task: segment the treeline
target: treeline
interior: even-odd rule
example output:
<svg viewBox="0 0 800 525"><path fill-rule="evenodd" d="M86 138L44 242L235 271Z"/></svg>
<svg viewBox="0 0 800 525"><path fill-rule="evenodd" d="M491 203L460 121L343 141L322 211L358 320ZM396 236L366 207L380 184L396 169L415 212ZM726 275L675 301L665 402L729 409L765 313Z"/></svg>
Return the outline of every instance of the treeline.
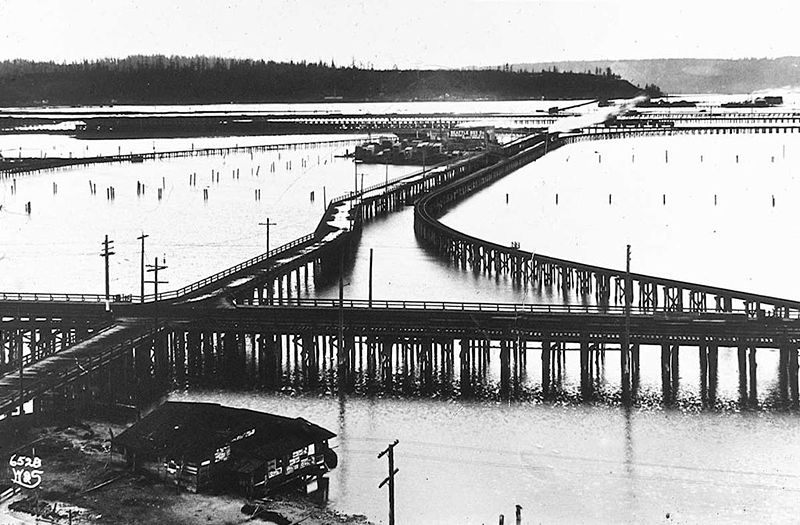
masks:
<svg viewBox="0 0 800 525"><path fill-rule="evenodd" d="M800 85L800 55L774 58L724 59L699 59L687 58L550 62L529 63L512 65L513 69L537 71L542 69L575 70L593 70L609 68L631 82L640 84L655 83L666 91L673 94L714 93L725 94L749 94L755 91L773 91L779 93L790 87Z"/></svg>
<svg viewBox="0 0 800 525"><path fill-rule="evenodd" d="M621 76L613 72L611 68L607 67L604 69L600 67L595 67L594 70L588 68L583 71L585 74L618 79L622 78ZM498 69L508 72L521 71L527 71L531 70L514 64L507 63L502 66L498 66ZM542 72L550 72L557 73L562 72L556 64L554 64L548 67L544 67L539 70ZM574 69L562 71L568 73L573 73Z"/></svg>
<svg viewBox="0 0 800 525"><path fill-rule="evenodd" d="M299 102L328 100L377 101L467 99L607 98L631 97L643 91L612 73L564 73L556 71L514 71L508 68L456 70L381 70L338 66L319 62L281 62L210 57L133 56L123 59L107 59L66 64L17 60L0 62L0 105L18 105L140 104L259 102Z"/></svg>

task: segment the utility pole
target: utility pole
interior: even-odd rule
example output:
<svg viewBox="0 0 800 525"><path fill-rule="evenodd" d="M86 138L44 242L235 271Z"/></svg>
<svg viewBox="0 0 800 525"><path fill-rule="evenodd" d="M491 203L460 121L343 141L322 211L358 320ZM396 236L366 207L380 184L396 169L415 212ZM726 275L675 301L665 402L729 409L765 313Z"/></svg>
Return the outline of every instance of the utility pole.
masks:
<svg viewBox="0 0 800 525"><path fill-rule="evenodd" d="M164 263L164 259L162 257L162 263L160 266L158 261L158 257L155 257L154 264L150 265L147 265L147 272L154 272L154 277L152 281L147 281L145 282L154 284L154 300L158 302L158 285L168 283L168 281L161 281L158 277L158 273L160 270L164 270L168 268Z"/></svg>
<svg viewBox="0 0 800 525"><path fill-rule="evenodd" d="M626 251L626 268L624 293L625 295L625 331L622 344L621 353L621 374L623 394L623 401L626 405L630 400L630 365L629 361L630 343L630 328L631 298L632 294L631 285L630 267L631 259L631 245L628 243Z"/></svg>
<svg viewBox="0 0 800 525"><path fill-rule="evenodd" d="M357 195L358 191L358 173L357 169L358 163L354 155L354 196Z"/></svg>
<svg viewBox="0 0 800 525"><path fill-rule="evenodd" d="M368 304L369 308L372 308L373 290L373 250L374 249L370 248L369 269L369 277Z"/></svg>
<svg viewBox="0 0 800 525"><path fill-rule="evenodd" d="M266 252L268 253L270 250L270 226L274 226L278 224L274 222L271 222L269 218L268 219L267 217L266 222L263 222L257 223L261 226L265 226L266 228Z"/></svg>
<svg viewBox="0 0 800 525"><path fill-rule="evenodd" d="M105 258L105 299L108 301L110 297L110 290L109 267L109 260L110 256L116 253L112 251L113 247L112 245L114 241L109 241L108 236L109 235L105 235L105 239L102 243L103 247L103 251L101 252L100 256Z"/></svg>
<svg viewBox="0 0 800 525"><path fill-rule="evenodd" d="M344 289L343 276L344 250L341 251L339 265L339 312L338 335L337 358L337 379L339 384L339 388L343 391L346 384L346 380L347 368L345 360L347 355L347 350L344 339L344 312L343 307Z"/></svg>
<svg viewBox="0 0 800 525"><path fill-rule="evenodd" d="M136 239L141 240L141 249L140 272L140 293L141 301L144 302L145 290L145 238L150 236L143 233Z"/></svg>
<svg viewBox="0 0 800 525"><path fill-rule="evenodd" d="M23 358L22 337L20 336L15 338L16 344L15 342L17 356L19 360L19 415L24 416L24 398L23 375ZM20 323L20 309L17 305L17 312L16 321Z"/></svg>
<svg viewBox="0 0 800 525"><path fill-rule="evenodd" d="M378 454L377 458L379 459L388 454L388 467L389 475L379 484L379 488L381 488L388 483L389 487L389 518L388 525L395 525L395 511L394 477L400 470L394 467L394 456L393 452L394 448L400 441L396 440L391 444L388 447Z"/></svg>

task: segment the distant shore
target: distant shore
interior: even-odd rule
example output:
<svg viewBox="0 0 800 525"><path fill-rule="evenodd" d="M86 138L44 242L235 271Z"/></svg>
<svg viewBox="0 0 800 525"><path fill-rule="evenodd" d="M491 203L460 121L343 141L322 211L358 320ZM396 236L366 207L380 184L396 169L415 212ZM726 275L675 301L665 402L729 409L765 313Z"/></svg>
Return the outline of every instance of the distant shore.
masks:
<svg viewBox="0 0 800 525"><path fill-rule="evenodd" d="M575 99L586 98L629 98L646 91L651 95L661 94L656 86L637 87L607 69L603 72L519 71L507 66L494 69L382 70L351 67L338 67L333 64L281 62L211 57L187 57L154 55L66 64L18 60L0 62L0 106L135 104L216 104L232 103L398 101Z"/></svg>

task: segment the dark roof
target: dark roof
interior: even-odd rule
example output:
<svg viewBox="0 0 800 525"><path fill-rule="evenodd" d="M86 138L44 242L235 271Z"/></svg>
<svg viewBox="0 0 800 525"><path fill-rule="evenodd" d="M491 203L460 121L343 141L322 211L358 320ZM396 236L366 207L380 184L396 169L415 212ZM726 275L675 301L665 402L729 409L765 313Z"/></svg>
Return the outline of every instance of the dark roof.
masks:
<svg viewBox="0 0 800 525"><path fill-rule="evenodd" d="M302 418L292 418L250 410L224 406L213 403L167 402L114 438L113 443L153 458L162 457L190 460L201 460L210 458L216 450L252 429L256 429L254 435L235 443L247 448L250 453L268 459L290 452L304 446L332 438L335 434Z"/></svg>

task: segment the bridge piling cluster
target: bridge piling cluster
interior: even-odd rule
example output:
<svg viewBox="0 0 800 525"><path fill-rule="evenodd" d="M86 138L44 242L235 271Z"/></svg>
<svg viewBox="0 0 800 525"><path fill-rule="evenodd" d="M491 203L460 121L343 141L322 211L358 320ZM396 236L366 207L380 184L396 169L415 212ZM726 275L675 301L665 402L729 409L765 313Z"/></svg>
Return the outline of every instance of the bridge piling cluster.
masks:
<svg viewBox="0 0 800 525"><path fill-rule="evenodd" d="M800 303L769 297L632 273L627 286L624 272L536 254L472 238L441 225L436 218L451 204L564 143L549 135L522 139L506 147L507 157L487 155L467 158L331 201L317 232L181 290L154 298L163 306L164 318L120 342L103 344L64 371L56 383L42 382L44 390L22 390L24 398L40 404L54 391L56 399L93 404L100 398L137 407L157 390L177 381L219 382L240 387L275 389L284 387L313 388L322 386L349 391L376 388L414 393L439 392L467 396L486 394L507 398L529 395L530 384L543 398L564 395L571 377L569 352L579 352L580 397L586 400L606 395L600 387L606 380L605 353L620 351L619 384L635 400L639 394L640 352L661 348L662 399L667 404L677 403L680 393L680 348L699 348L700 392L704 405L715 407L720 346L737 351L742 405L758 405L756 349L779 352L777 400L798 406L798 333L778 337L778 323L800 316ZM339 302L337 312L326 306L301 322L295 314L303 309L303 287L342 276L344 258L366 221L414 202L416 235L456 264L495 276L508 275L517 283L577 294L588 315L557 320L532 312L514 316L513 324L490 330L491 316L478 323L470 312L433 314L424 305L425 323L407 322L400 312L396 323L375 316L372 301L365 311ZM184 318L168 309L187 297L220 291L220 282L246 280L227 289L239 309L233 318L209 311L212 319ZM27 336L30 359L47 359L48 334L18 335L5 323L0 333L3 362L9 371ZM11 374L0 377L0 407L5 415L18 405ZM623 338L618 304L636 302L630 338ZM671 327L687 318L691 321L720 320L739 323L739 331L727 332L715 324L683 323L676 334ZM337 230L328 223L342 205L349 209L350 228ZM528 357L538 354L541 364L541 380L531 382ZM81 346L68 336L63 355ZM594 315L609 314L595 323L588 309L595 302ZM437 326L427 324L436 315L449 321ZM470 316L470 324L454 328L453 322ZM258 306L268 307L251 319Z"/></svg>
<svg viewBox="0 0 800 525"><path fill-rule="evenodd" d="M608 396L607 381L623 389L626 379L620 335L592 330L544 331L522 320L516 322L513 337L508 330L476 326L448 331L420 328L418 324L389 326L381 322L338 323L335 312L326 320L321 318L316 326L288 319L278 322L268 319L244 323L232 317L229 321L179 320L138 327L142 333L103 345L100 352L86 350L72 359L66 354L82 345L77 344L59 352L64 370L54 375L52 384L31 391L37 380L25 373L22 390L26 402L35 400L34 410L140 407L176 384L191 383L276 390L287 387L305 389L324 387L341 391L393 391L466 397L494 395L507 399L536 395L546 399L561 396L572 389L571 378L577 378L579 398L590 401ZM633 329L628 353L630 392L634 404L639 395L640 353L660 350L662 402L668 406L681 401L681 368L694 364L699 370L699 389L702 406L716 407L720 347L727 347L737 358L739 366L740 403L744 407L758 407L762 402L798 407L798 339L738 338L730 335L702 336L689 340L643 335ZM759 394L757 380L757 351L778 353L777 384L770 392ZM7 366L0 380L0 412L8 414L18 410L20 387L14 368ZM28 343L31 337L10 326L2 326L3 351L6 361L17 354L18 342ZM606 366L607 352L620 353L620 372ZM692 348L697 349L698 360L685 360ZM47 359L46 353L28 353L31 359ZM52 345L46 337L35 335L36 342ZM570 353L578 354L577 363L566 359ZM530 366L530 357L537 357L539 365Z"/></svg>
<svg viewBox="0 0 800 525"><path fill-rule="evenodd" d="M280 144L267 144L247 146L238 146L168 151L159 151L123 154L64 158L55 157L10 159L4 164L0 166L0 178L11 178L19 174L38 172L49 172L81 166L103 163L138 163L146 161L175 159L180 158L219 156L223 157L234 154L243 153L250 154L252 159L252 154L273 151L294 150L300 148L315 148L334 145L353 145L359 143L359 139L348 138L322 141L303 142ZM192 179L190 176L190 184L196 185L196 173ZM216 173L216 182L219 182L219 173ZM234 178L238 178L238 173L234 172ZM215 182L213 172L211 182Z"/></svg>

